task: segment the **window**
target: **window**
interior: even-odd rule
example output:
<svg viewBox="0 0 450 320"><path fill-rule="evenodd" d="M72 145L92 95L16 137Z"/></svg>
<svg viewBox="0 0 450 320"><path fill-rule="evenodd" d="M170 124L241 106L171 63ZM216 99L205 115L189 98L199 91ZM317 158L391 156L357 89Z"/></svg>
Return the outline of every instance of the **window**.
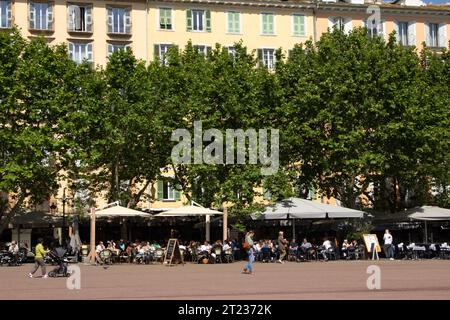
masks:
<svg viewBox="0 0 450 320"><path fill-rule="evenodd" d="M296 36L306 36L305 20L305 16L300 14L294 14L293 17L293 35Z"/></svg>
<svg viewBox="0 0 450 320"><path fill-rule="evenodd" d="M364 24L368 31L368 36L372 38L379 36L381 36L382 37L384 33L384 23L383 21L379 21L379 23L377 24L375 19L371 20L372 21L366 20L365 19Z"/></svg>
<svg viewBox="0 0 450 320"><path fill-rule="evenodd" d="M127 50L129 47L130 46L126 44L108 43L107 47L108 51L108 56L110 56L115 52L121 50Z"/></svg>
<svg viewBox="0 0 450 320"><path fill-rule="evenodd" d="M230 33L240 33L240 13L238 12L230 11L229 10L228 15L227 32Z"/></svg>
<svg viewBox="0 0 450 320"><path fill-rule="evenodd" d="M69 42L69 56L72 60L78 64L80 64L85 60L91 63L93 62L92 43Z"/></svg>
<svg viewBox="0 0 450 320"><path fill-rule="evenodd" d="M209 10L187 10L187 31L198 31L202 32L204 31L211 32L211 14Z"/></svg>
<svg viewBox="0 0 450 320"><path fill-rule="evenodd" d="M162 30L172 30L172 9L170 8L160 8L159 11L159 28Z"/></svg>
<svg viewBox="0 0 450 320"><path fill-rule="evenodd" d="M273 35L275 34L275 30L274 19L275 19L274 14L270 13L263 13L261 14L262 18L262 34L265 35Z"/></svg>
<svg viewBox="0 0 450 320"><path fill-rule="evenodd" d="M236 57L236 51L235 47L231 46L227 47L228 54L235 59Z"/></svg>
<svg viewBox="0 0 450 320"><path fill-rule="evenodd" d="M438 46L439 40L438 42L439 36L439 24L435 23L429 23L428 26L427 40L427 45L431 47L438 47Z"/></svg>
<svg viewBox="0 0 450 320"><path fill-rule="evenodd" d="M52 30L53 26L53 7L51 3L41 2L30 2L29 7L29 28L35 30Z"/></svg>
<svg viewBox="0 0 450 320"><path fill-rule="evenodd" d="M398 40L401 45L406 46L409 44L408 37L408 27L409 23L407 22L399 22L398 25Z"/></svg>
<svg viewBox="0 0 450 320"><path fill-rule="evenodd" d="M179 188L175 188L173 184L171 182L163 181L158 181L158 188L157 192L158 196L158 200L180 200L180 193Z"/></svg>
<svg viewBox="0 0 450 320"><path fill-rule="evenodd" d="M194 49L201 55L205 57L206 57L209 52L211 52L211 48L210 46L200 45L193 45Z"/></svg>
<svg viewBox="0 0 450 320"><path fill-rule="evenodd" d="M275 55L275 50L273 49L268 49L262 48L264 49L258 49L258 59L262 65L266 67L270 70L274 69L275 65L276 58Z"/></svg>
<svg viewBox="0 0 450 320"><path fill-rule="evenodd" d="M130 8L116 7L108 7L108 17L107 21L108 27L108 33L123 34L131 34L131 12Z"/></svg>
<svg viewBox="0 0 450 320"><path fill-rule="evenodd" d="M264 187L262 189L263 199L266 200L272 200L272 194L270 190Z"/></svg>
<svg viewBox="0 0 450 320"><path fill-rule="evenodd" d="M339 30L346 31L346 22L347 22L345 18L343 17L334 17L330 18L330 29L336 28Z"/></svg>
<svg viewBox="0 0 450 320"><path fill-rule="evenodd" d="M168 44L155 44L154 47L154 55L155 59L159 59L159 61L161 61L163 65L168 65L168 60L166 54L172 45Z"/></svg>
<svg viewBox="0 0 450 320"><path fill-rule="evenodd" d="M12 4L10 0L1 0L0 3L0 28L9 28L11 27L12 19Z"/></svg>
<svg viewBox="0 0 450 320"><path fill-rule="evenodd" d="M81 5L70 4L68 7L68 31L85 32L92 32L92 5Z"/></svg>

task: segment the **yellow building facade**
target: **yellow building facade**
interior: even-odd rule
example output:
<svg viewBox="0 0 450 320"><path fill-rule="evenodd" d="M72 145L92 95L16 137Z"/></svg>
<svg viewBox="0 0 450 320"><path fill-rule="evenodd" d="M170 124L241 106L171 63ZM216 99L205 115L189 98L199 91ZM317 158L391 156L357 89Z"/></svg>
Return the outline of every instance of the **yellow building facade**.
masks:
<svg viewBox="0 0 450 320"><path fill-rule="evenodd" d="M273 50L281 48L287 53L296 44L311 39L315 41L329 28L336 24L346 31L366 25L367 20L373 12L367 10L369 6L376 6L381 20L380 30L385 38L395 29L399 43L405 45L421 47L423 42L434 48L448 47L450 36L450 6L424 5L419 1L396 1L396 4L378 4L373 0L349 0L345 2L334 0L323 1L279 0L195 0L191 1L181 0L92 1L40 0L31 1L23 0L0 0L0 30L17 25L25 37L30 38L41 35L47 38L50 44L67 43L71 58L80 63L84 58L98 65L104 66L109 56L113 51L127 46L131 47L138 58L148 62L157 56L161 57L170 45L178 45L181 49L190 40L201 51L206 52L217 43L231 47L240 40L250 50L255 50L261 60L270 67L273 63Z"/></svg>

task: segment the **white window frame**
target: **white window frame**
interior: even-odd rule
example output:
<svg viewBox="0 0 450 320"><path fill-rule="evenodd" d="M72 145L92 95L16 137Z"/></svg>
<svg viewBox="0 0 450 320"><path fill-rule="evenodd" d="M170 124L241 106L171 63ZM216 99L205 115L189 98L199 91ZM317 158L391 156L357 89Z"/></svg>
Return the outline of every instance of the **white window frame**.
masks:
<svg viewBox="0 0 450 320"><path fill-rule="evenodd" d="M108 5L106 8L107 14L106 18L107 20L107 33L110 34L127 35L131 35L132 33L132 7L128 6L129 7ZM123 16L120 18L123 19L123 32L120 32L120 25L118 31L114 31L114 14L112 13L114 9L118 9L123 10ZM129 28L129 32L127 32L127 28ZM110 25L111 27L111 32L110 29ZM110 11L111 9L111 13L110 15ZM128 11L128 15L126 14Z"/></svg>
<svg viewBox="0 0 450 320"><path fill-rule="evenodd" d="M417 36L416 29L416 24L418 24L414 21L403 20L399 20L394 22L394 30L396 31L396 35L397 43L398 43L404 46L415 46L416 44L416 34ZM405 44L401 42L402 37L400 35L400 23L407 23L407 43Z"/></svg>
<svg viewBox="0 0 450 320"><path fill-rule="evenodd" d="M263 66L265 66L269 70L273 70L275 69L276 61L276 49L272 47L261 47L263 48L258 48L262 50L262 62ZM272 51L272 66L269 66L269 65L265 63L265 61L264 57L265 51Z"/></svg>
<svg viewBox="0 0 450 320"><path fill-rule="evenodd" d="M191 32L206 32L206 11L208 10L196 8L195 9L191 9L192 28ZM194 27L194 12L201 12L203 13L202 18L202 29L200 30L195 30Z"/></svg>
<svg viewBox="0 0 450 320"><path fill-rule="evenodd" d="M425 41L427 46L433 48L447 48L448 44L447 37L447 23L443 23L435 21L431 21L433 22L428 22L424 23L425 33ZM430 26L431 24L435 24L438 28L436 38L436 45L431 45L431 41Z"/></svg>
<svg viewBox="0 0 450 320"><path fill-rule="evenodd" d="M0 29L4 29L11 28L12 26L12 19L13 21L12 14L12 0L3 0L0 2L5 3L5 6L4 13L2 8L0 5ZM1 17L4 16L6 20L6 21L1 20ZM4 23L7 26L3 26Z"/></svg>
<svg viewBox="0 0 450 320"><path fill-rule="evenodd" d="M334 17L329 17L328 21L329 23L329 28L331 32L336 24L336 19L342 19L343 24L343 28L342 29L345 34L349 34L353 28L353 20L351 17L347 16L332 16Z"/></svg>
<svg viewBox="0 0 450 320"><path fill-rule="evenodd" d="M161 200L170 201L174 201L176 200L175 195L175 189L171 182L163 181L163 199ZM165 198L164 193L167 192L167 198ZM171 197L170 195L171 192Z"/></svg>
<svg viewBox="0 0 450 320"><path fill-rule="evenodd" d="M260 15L261 16L260 21L260 34L263 36L276 36L277 32L276 23L276 14L273 12L261 12ZM264 16L266 15L272 15L273 17L273 33L264 33Z"/></svg>
<svg viewBox="0 0 450 320"><path fill-rule="evenodd" d="M85 32L92 33L93 31L93 4L81 3L74 3L71 2L67 3L67 28L68 32ZM70 19L75 19L71 17L71 7L74 7L72 6L76 6L85 10L84 17L80 17L80 19L84 18L84 22L85 30L76 30L76 28L75 21L70 22ZM85 12L88 9L90 9L90 13ZM72 28L71 26L72 23Z"/></svg>
<svg viewBox="0 0 450 320"><path fill-rule="evenodd" d="M69 51L69 56L75 63L80 64L86 59L89 63L93 63L93 42L84 42L70 41L68 45ZM74 58L74 54L75 46L80 46L82 45L86 45L86 51L85 55L86 56L81 59L75 60ZM81 50L79 50L79 53L81 53ZM90 46L90 51L89 49Z"/></svg>
<svg viewBox="0 0 450 320"><path fill-rule="evenodd" d="M193 45L194 49L198 52L201 53L197 50L200 49L197 47L204 47L203 54L204 57L206 58L208 54L208 49L209 47L211 51L212 49L213 48L209 45L203 44L197 44Z"/></svg>
<svg viewBox="0 0 450 320"><path fill-rule="evenodd" d="M242 34L242 13L241 11L229 10L227 12L226 10L225 28L227 34ZM239 14L239 30L238 32L232 31L229 30L229 13L235 13Z"/></svg>
<svg viewBox="0 0 450 320"><path fill-rule="evenodd" d="M175 45L174 44L162 43L157 43L159 44L154 44L158 46L158 58L163 65L168 65L167 57L164 56L171 47ZM165 48L165 50L162 50L162 48ZM155 57L155 53L154 51L154 55Z"/></svg>
<svg viewBox="0 0 450 320"><path fill-rule="evenodd" d="M122 43L118 43L108 42L107 45L107 56L109 57L115 52L120 49L127 50L127 48L130 48L130 45L128 44ZM113 49L111 52L110 47L114 48L115 46L119 46L123 48Z"/></svg>
<svg viewBox="0 0 450 320"><path fill-rule="evenodd" d="M382 38L385 38L386 32L385 20L380 20L381 32L382 33L378 34L376 35ZM368 35L373 38L372 29L371 31L368 25L369 20L367 19L365 19L361 22L363 22L362 26L368 29Z"/></svg>
<svg viewBox="0 0 450 320"><path fill-rule="evenodd" d="M170 32L175 31L175 21L174 17L175 11L173 7L167 6L160 6L162 7L158 7L158 15L156 23L157 23L157 30L160 31L166 31ZM161 29L160 24L160 17L161 9L170 9L171 11L171 24L172 28L170 29Z"/></svg>
<svg viewBox="0 0 450 320"><path fill-rule="evenodd" d="M292 36L297 37L306 37L307 35L307 16L303 13L293 13L292 16L291 20L292 24ZM295 34L295 17L297 16L303 16L304 20L304 34L302 35L299 34Z"/></svg>
<svg viewBox="0 0 450 320"><path fill-rule="evenodd" d="M29 1L28 6L28 27L30 30L34 30L53 31L54 27L54 6L55 8L54 2L50 1L44 2L46 1ZM45 23L42 24L43 19L40 19L41 23L39 27L36 25L36 13L35 6L36 4L41 5L46 4L47 6L44 15L40 14L45 17ZM43 24L46 26L42 28Z"/></svg>

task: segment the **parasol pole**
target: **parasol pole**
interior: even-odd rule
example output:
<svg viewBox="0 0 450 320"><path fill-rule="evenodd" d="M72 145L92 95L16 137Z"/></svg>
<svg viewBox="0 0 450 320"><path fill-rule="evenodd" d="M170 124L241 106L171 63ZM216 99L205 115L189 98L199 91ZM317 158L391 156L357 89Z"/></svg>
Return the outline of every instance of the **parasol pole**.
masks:
<svg viewBox="0 0 450 320"><path fill-rule="evenodd" d="M91 208L90 217L90 251L87 260L90 264L99 262L99 258L97 254L95 246L96 240L96 223L95 208Z"/></svg>

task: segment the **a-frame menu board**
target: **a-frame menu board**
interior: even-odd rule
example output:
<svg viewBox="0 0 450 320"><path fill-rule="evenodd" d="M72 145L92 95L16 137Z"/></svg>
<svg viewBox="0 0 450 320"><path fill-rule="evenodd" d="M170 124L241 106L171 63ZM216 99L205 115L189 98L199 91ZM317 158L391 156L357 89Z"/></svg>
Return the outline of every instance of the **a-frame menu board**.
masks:
<svg viewBox="0 0 450 320"><path fill-rule="evenodd" d="M180 250L178 240L176 239L169 239L164 259L164 265L168 266L175 265L179 263L183 263L183 261Z"/></svg>

